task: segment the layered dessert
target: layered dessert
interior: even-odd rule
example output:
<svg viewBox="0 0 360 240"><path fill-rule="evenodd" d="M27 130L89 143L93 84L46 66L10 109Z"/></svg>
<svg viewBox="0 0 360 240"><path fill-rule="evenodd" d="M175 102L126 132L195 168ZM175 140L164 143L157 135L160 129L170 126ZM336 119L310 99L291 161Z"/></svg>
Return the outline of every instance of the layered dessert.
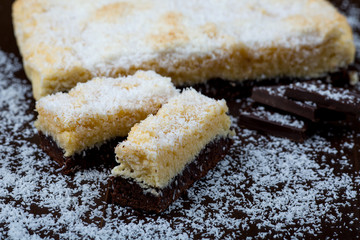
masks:
<svg viewBox="0 0 360 240"><path fill-rule="evenodd" d="M326 0L261 1L233 0L186 1L172 1L114 0L88 1L76 0L69 3L59 0L16 0L13 6L13 20L16 39L23 59L25 71L33 86L33 95L37 99L48 94L69 89L75 86L77 82L84 82L96 76L114 76L134 74L139 69L155 71L161 75L171 77L176 85L189 85L205 81L212 78L219 78L236 81L248 79L261 79L277 77L316 77L345 67L354 61L355 50L351 29L345 18Z"/></svg>
<svg viewBox="0 0 360 240"><path fill-rule="evenodd" d="M56 159L60 162L66 162L70 159L74 159L78 155L84 155L85 161L91 157L85 155L84 150L91 149L99 146L108 141L117 137L126 137L132 126L136 123L144 119L150 114L155 114L161 106L178 93L169 78L162 77L152 71L138 71L135 75L127 77L113 78L97 78L86 83L80 83L68 93L59 93L47 96L36 102L36 109L38 116L35 125L42 136L54 142L43 145L46 151ZM106 158L112 158L105 154Z"/></svg>
<svg viewBox="0 0 360 240"><path fill-rule="evenodd" d="M126 141L119 144L115 149L116 159L119 165L112 169L112 202L148 211L162 212L166 208L197 180L206 174L222 157L230 145L230 118L227 114L228 108L224 100L215 100L207 97L192 89L188 89L172 99L160 109L156 115L151 115L132 128Z"/></svg>

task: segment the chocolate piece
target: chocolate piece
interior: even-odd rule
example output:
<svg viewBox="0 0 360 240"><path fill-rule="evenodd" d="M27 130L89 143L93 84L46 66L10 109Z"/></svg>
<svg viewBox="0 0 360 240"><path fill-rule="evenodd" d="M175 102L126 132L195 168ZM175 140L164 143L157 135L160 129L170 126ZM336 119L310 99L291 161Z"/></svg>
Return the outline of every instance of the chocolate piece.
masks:
<svg viewBox="0 0 360 240"><path fill-rule="evenodd" d="M302 142L305 140L308 134L308 123L292 115L275 112L265 108L265 107L252 104L252 105L240 113L239 120L239 124L248 128L265 132L277 136L281 137L285 137L295 141Z"/></svg>
<svg viewBox="0 0 360 240"><path fill-rule="evenodd" d="M302 101L297 101L290 99L284 95L286 90L287 86L274 86L270 87L253 87L251 98L255 101L290 113L303 117L312 121L319 121L317 112L318 108L315 103L308 101L300 102Z"/></svg>
<svg viewBox="0 0 360 240"><path fill-rule="evenodd" d="M168 186L162 189L152 188L142 188L138 183L131 179L125 179L120 176L111 178L112 185L110 190L111 192L111 202L125 206L130 206L136 209L158 213L163 211L174 201L178 198L196 181L206 175L209 170L216 166L217 162L223 158L233 142L230 138L221 138L213 141L205 146L194 161L185 166L184 170L171 181ZM159 194L154 195L151 191L155 191Z"/></svg>
<svg viewBox="0 0 360 240"><path fill-rule="evenodd" d="M335 111L319 107L317 104L311 101L299 101L289 98L285 95L285 91L289 86L281 85L283 86L259 87L253 87L251 98L255 101L262 104L302 117L310 120L314 122L317 122L321 120L334 121L340 120L344 120L347 118L344 114L336 112Z"/></svg>
<svg viewBox="0 0 360 240"><path fill-rule="evenodd" d="M98 148L97 147L90 149L85 150L79 154L75 154L69 157L64 157L63 151L50 136L46 136L41 132L39 132L40 140L40 146L44 152L45 152L54 160L59 164L61 168L60 171L64 174L69 174L73 173L79 169L85 169L103 164L112 167L116 166L114 150L118 143L124 140L124 138L116 138L107 142Z"/></svg>
<svg viewBox="0 0 360 240"><path fill-rule="evenodd" d="M360 95L351 92L347 89L339 88L331 86L333 85L322 83L321 81L317 81L312 83L302 82L295 83L290 85L285 91L285 96L298 100L305 101L312 101L324 108L340 112L353 114L357 114L360 110Z"/></svg>

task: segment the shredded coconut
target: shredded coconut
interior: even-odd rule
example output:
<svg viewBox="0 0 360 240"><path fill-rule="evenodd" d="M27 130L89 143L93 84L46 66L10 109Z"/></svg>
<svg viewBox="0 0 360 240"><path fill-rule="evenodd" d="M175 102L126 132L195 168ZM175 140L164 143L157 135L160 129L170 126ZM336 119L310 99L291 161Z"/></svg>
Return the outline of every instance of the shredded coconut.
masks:
<svg viewBox="0 0 360 240"><path fill-rule="evenodd" d="M328 84L324 84L320 82L312 83L300 82L302 83L298 82L290 86L290 88L293 88L294 86L310 93L314 93L322 96L327 100L332 100L340 102L341 104L345 104L358 106L360 103L360 95L352 93L347 89L333 87L332 85Z"/></svg>
<svg viewBox="0 0 360 240"><path fill-rule="evenodd" d="M136 69L152 69L164 75L171 76L176 85L190 85L219 77L231 80L259 79L284 76L318 76L327 71L333 71L350 63L353 44L343 44L343 40L350 41L351 35L347 24L334 7L326 1L321 0L313 1L297 0L289 1L273 0L263 1L259 0L193 1L162 0L144 1L116 1L112 0L90 1L76 0L70 5L65 2L57 0L24 1L19 0L13 10L15 33L25 63L32 74L36 99L51 93L71 88L79 81L86 81L92 76L112 76L132 74Z"/></svg>
<svg viewBox="0 0 360 240"><path fill-rule="evenodd" d="M241 111L241 114L255 116L268 121L273 122L274 122L283 126L287 126L300 129L304 127L305 126L305 122L296 118L295 116L291 115L283 114L266 110L265 107L261 106L257 106L253 110L249 112L245 111Z"/></svg>
<svg viewBox="0 0 360 240"><path fill-rule="evenodd" d="M109 66L123 66L130 67L150 60L160 54L155 51L159 43L165 45L164 52L168 50L169 45L175 48L176 52L175 57L183 58L195 48L201 55L216 47L223 46L230 47L234 38L252 48L273 46L271 44L276 41L279 45L289 48L304 44L314 46L322 42L325 36L325 31L316 32L313 25L309 25L310 29L297 30L299 22L291 23L293 16L304 17L322 17L330 20L334 15L336 11L328 5L315 2L310 8L306 1L295 1L291 3L276 1L261 1L247 2L229 1L225 4L214 1L204 3L200 1L192 1L187 3L175 1L152 1L151 4L142 2L130 2L118 3L108 0L93 2L76 1L70 6L57 0L42 2L42 11L33 12L33 18L42 24L32 34L41 34L51 29L51 34L42 35L41 41L46 44L51 44L62 49L70 48L75 55L63 53L62 66L66 69L71 68L73 64L80 61L89 69L105 72L111 70ZM166 45L169 40L166 35L161 35L166 30L171 30L172 26L176 42ZM156 35L164 38L156 44L149 44L149 42L156 41ZM118 14L110 8L117 10L123 8L126 12ZM39 38L30 36L29 41L37 42ZM184 43L187 39L198 39L185 45ZM167 17L169 12L175 12L179 15ZM161 67L168 67L167 61L163 61ZM214 35L202 33L211 32L215 29ZM134 12L138 13L134 22ZM26 33L19 32L21 37ZM75 7L79 11L72 11ZM165 25L168 21L171 26ZM285 21L288 17L290 21ZM127 20L128 24L124 24Z"/></svg>
<svg viewBox="0 0 360 240"><path fill-rule="evenodd" d="M36 132L32 124L35 119L30 85L27 81L17 78L14 73L22 68L14 56L0 52L0 142L0 152L2 160L0 164L0 238L21 239L27 238L38 239L43 237L66 239L157 238L167 239L210 238L235 238L251 236L257 238L298 238L315 237L322 233L322 226L341 226L342 231L360 231L354 208L358 209L357 201L360 177L352 172L353 165L349 155L355 145L351 134L345 134L343 148L338 152L327 139L317 135L301 144L284 139L257 135L254 131L239 128L234 125L238 134L230 154L201 180L188 190L188 194L174 202L167 211L159 215L139 213L131 209L103 203L110 169L91 169L77 172L73 177L57 174L52 160L40 150L36 144ZM328 153L329 156L316 160L322 153Z"/></svg>
<svg viewBox="0 0 360 240"><path fill-rule="evenodd" d="M149 108L156 108L152 105L160 105L167 102L170 97L174 96L178 93L172 83L170 78L166 78L159 75L152 71L139 71L134 75L126 77L112 78L96 78L85 83L80 83L68 93L59 93L47 96L39 100L37 105L55 116L61 118L57 121L60 121L65 125L75 124L83 119L87 120L96 115L102 116L117 113L120 111L137 111L141 110L150 112Z"/></svg>
<svg viewBox="0 0 360 240"><path fill-rule="evenodd" d="M259 87L260 90L264 90L267 91L270 96L277 96L282 97L286 99L285 92L288 87L288 85L283 85L285 86L267 87ZM292 100L295 104L302 107L311 108L315 108L317 107L316 103L315 103L311 101L300 101Z"/></svg>
<svg viewBox="0 0 360 240"><path fill-rule="evenodd" d="M105 204L103 200L110 169L80 171L72 177L57 174L52 160L40 150L36 144L36 132L32 124L35 119L30 83L26 80L16 77L16 72L22 68L17 57L0 51L0 239L37 239L44 237L51 239L63 239L160 238L164 239L213 238L257 238L320 238L323 226L331 230L329 238L337 238L348 233L359 236L359 205L360 174L354 172L354 162L348 157L355 151L357 146L352 133L345 132L340 143L341 148L337 150L329 141L317 134L303 143L295 143L288 140L269 136L260 137L251 130L236 128L238 134L230 154L201 180L188 190L188 194L173 203L165 213L158 215L140 213L128 208ZM352 7L348 0L343 0L342 4L344 8L351 9L347 12L349 23L359 31L360 8ZM358 50L360 47L360 35L356 31L353 36ZM242 99L236 99L235 103L240 104ZM236 159L229 156L236 155Z"/></svg>

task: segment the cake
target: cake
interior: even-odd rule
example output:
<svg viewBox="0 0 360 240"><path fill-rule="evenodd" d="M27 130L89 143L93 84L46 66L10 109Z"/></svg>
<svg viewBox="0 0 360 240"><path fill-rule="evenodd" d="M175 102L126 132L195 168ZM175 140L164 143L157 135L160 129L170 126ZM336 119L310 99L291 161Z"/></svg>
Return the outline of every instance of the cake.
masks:
<svg viewBox="0 0 360 240"><path fill-rule="evenodd" d="M231 143L230 118L227 114L228 109L225 100L215 100L207 97L191 89L187 89L164 105L160 109L156 115L150 115L132 128L126 140L118 145L115 150L118 165L112 171L112 202L148 211L161 212L197 180L206 174L223 156Z"/></svg>
<svg viewBox="0 0 360 240"><path fill-rule="evenodd" d="M144 119L150 114L155 114L161 106L171 98L178 94L170 79L159 75L151 71L138 71L135 75L126 77L112 78L96 78L86 83L80 83L74 88L67 93L58 93L44 97L37 101L36 108L38 115L35 125L41 134L54 141L51 145L62 150L62 151L57 150L63 159L70 158L75 155L82 155L84 150L97 147L108 141L117 137L126 137L132 126L136 123ZM51 149L47 149L51 153Z"/></svg>
<svg viewBox="0 0 360 240"><path fill-rule="evenodd" d="M326 0L271 0L265 1L229 0L189 1L135 0L111 1L107 0L95 1L74 0L70 2L57 0L16 0L13 6L13 17L14 31L23 60L25 71L32 83L34 99L56 92L67 90L75 86L77 82L84 82L98 76L118 77L120 75L130 75L139 70L153 70L162 75L170 77L176 85L191 85L215 78L237 81L248 79L261 79L279 77L316 77L345 67L354 61L355 50L351 29L345 18Z"/></svg>

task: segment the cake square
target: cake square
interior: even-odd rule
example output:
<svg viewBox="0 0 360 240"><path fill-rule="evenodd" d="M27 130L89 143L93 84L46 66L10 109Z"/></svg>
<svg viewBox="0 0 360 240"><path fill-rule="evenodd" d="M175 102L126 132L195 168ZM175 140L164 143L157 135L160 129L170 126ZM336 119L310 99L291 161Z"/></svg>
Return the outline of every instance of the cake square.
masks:
<svg viewBox="0 0 360 240"><path fill-rule="evenodd" d="M81 154L85 150L99 146L108 141L117 137L126 137L132 126L136 123L144 119L150 114L155 114L159 108L171 98L177 95L178 91L173 85L170 79L159 75L152 71L138 71L135 75L126 77L114 78L97 78L85 83L80 83L68 93L59 93L44 97L36 102L36 108L38 115L35 125L41 134L49 136L63 152L63 157L66 158Z"/></svg>
<svg viewBox="0 0 360 240"><path fill-rule="evenodd" d="M112 197L113 202L149 211L161 212L184 191L198 179L205 175L207 171L216 165L230 145L229 135L231 134L230 127L230 117L226 114L228 109L224 100L217 101L201 94L192 89L187 89L177 96L169 100L167 104L163 105L156 115L150 115L144 120L134 126L131 130L126 141L119 144L115 150L118 165L112 171L113 178Z"/></svg>
<svg viewBox="0 0 360 240"><path fill-rule="evenodd" d="M211 78L220 78L236 81L280 77L312 77L319 76L346 66L354 61L355 50L351 29L345 18L326 0L295 0L289 1L277 0L259 1L237 0L182 1L108 0L93 1L75 0L70 2L58 0L16 0L13 6L13 20L16 39L23 58L24 68L33 86L33 94L36 100L48 94L69 89L75 86L77 82L84 82L97 76L107 76L114 77L133 74L138 70L153 70L162 75L170 77L176 85L189 85L205 81Z"/></svg>

